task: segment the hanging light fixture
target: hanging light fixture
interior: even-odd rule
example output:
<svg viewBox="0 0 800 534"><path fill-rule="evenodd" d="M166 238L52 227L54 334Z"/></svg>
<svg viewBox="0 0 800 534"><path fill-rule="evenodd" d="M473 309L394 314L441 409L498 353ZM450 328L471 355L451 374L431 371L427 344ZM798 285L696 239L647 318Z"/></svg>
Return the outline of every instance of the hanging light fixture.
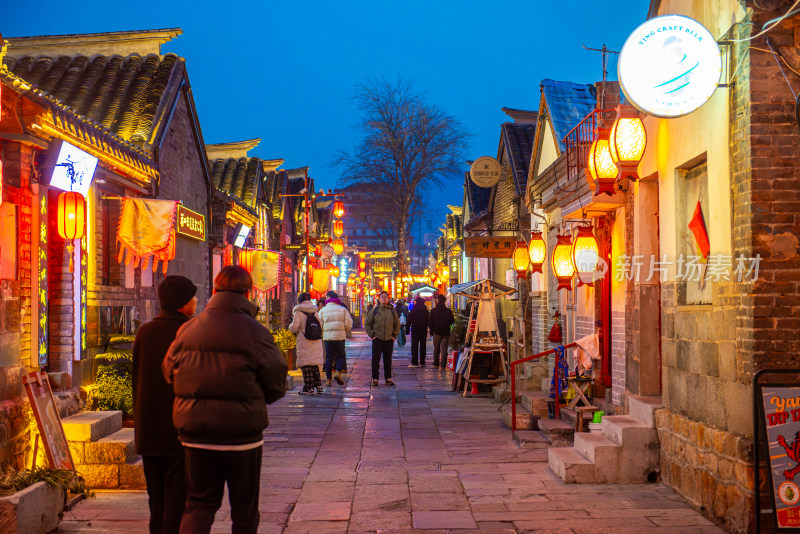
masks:
<svg viewBox="0 0 800 534"><path fill-rule="evenodd" d="M68 191L60 194L58 198L57 207L57 230L60 237L68 242L67 248L69 253L69 273L74 272L74 266L73 255L74 247L73 240L83 238L85 232L86 210L86 203L83 195L77 192Z"/></svg>
<svg viewBox="0 0 800 534"><path fill-rule="evenodd" d="M609 134L609 147L611 158L618 168L617 180L628 178L634 180L638 180L638 165L644 153L646 146L646 130L637 110L628 106L618 106L616 119Z"/></svg>
<svg viewBox="0 0 800 534"><path fill-rule="evenodd" d="M572 259L575 270L578 276L578 287L585 285L594 286L593 276L596 271L600 260L598 243L590 226L581 226L578 229L572 248ZM584 277L588 280L584 282Z"/></svg>
<svg viewBox="0 0 800 534"><path fill-rule="evenodd" d="M344 249L344 245L342 239L338 238L332 241L332 247L336 255L340 255L343 253Z"/></svg>
<svg viewBox="0 0 800 534"><path fill-rule="evenodd" d="M571 282L575 269L572 259L572 244L570 235L557 235L557 242L552 254L552 270L558 281L558 285L557 290L564 289L572 290Z"/></svg>
<svg viewBox="0 0 800 534"><path fill-rule="evenodd" d="M335 200L334 203L333 212L335 217L337 218L341 218L344 214L345 211L343 202L339 200Z"/></svg>
<svg viewBox="0 0 800 534"><path fill-rule="evenodd" d="M611 156L611 152L609 146L609 130L605 128L597 128L597 137L590 147L587 163L587 168L589 176L596 187L594 196L604 193L611 195L615 194L614 187L618 173L618 169Z"/></svg>
<svg viewBox="0 0 800 534"><path fill-rule="evenodd" d="M517 274L517 278L527 278L527 271L530 265L530 257L527 244L523 239L516 242L516 246L512 254L512 260L513 266Z"/></svg>
<svg viewBox="0 0 800 534"><path fill-rule="evenodd" d="M546 244L542 237L542 232L535 232L531 232L531 238L528 247L528 252L531 264L532 272L542 273L542 266L546 258Z"/></svg>
<svg viewBox="0 0 800 534"><path fill-rule="evenodd" d="M320 257L322 256L322 246L319 244L318 243L315 247L315 251L314 252L315 256Z"/></svg>
<svg viewBox="0 0 800 534"><path fill-rule="evenodd" d="M340 268L338 267L333 267L331 270L331 275L336 278L338 278L340 275Z"/></svg>
<svg viewBox="0 0 800 534"><path fill-rule="evenodd" d="M335 220L333 224L333 230L335 237L340 238L341 238L344 232L343 227L343 222L340 220Z"/></svg>

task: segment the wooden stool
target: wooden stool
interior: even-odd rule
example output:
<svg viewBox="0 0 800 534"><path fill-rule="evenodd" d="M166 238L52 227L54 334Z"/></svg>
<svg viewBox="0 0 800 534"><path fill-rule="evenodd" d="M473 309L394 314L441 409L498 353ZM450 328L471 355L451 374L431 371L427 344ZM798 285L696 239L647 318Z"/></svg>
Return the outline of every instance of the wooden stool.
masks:
<svg viewBox="0 0 800 534"><path fill-rule="evenodd" d="M582 378L567 378L568 387L576 394L569 402L568 407L571 409L575 409L576 405L580 402L585 406L592 406L585 394L591 385L591 380Z"/></svg>
<svg viewBox="0 0 800 534"><path fill-rule="evenodd" d="M592 413L598 410L598 408L590 405L591 406L579 406L575 408L577 414L575 424L575 432L583 432L583 425L584 427L583 419L583 415L586 411Z"/></svg>

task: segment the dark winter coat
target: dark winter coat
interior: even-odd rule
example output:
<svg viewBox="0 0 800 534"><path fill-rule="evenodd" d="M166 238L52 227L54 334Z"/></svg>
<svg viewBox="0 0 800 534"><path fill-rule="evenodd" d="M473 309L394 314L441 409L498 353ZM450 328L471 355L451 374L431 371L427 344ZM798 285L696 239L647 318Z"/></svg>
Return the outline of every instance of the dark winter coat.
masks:
<svg viewBox="0 0 800 534"><path fill-rule="evenodd" d="M172 409L174 398L172 387L166 383L161 371L162 362L179 329L189 318L185 315L176 311L163 310L154 319L138 328L133 346L132 367L134 414L134 426L136 453L147 456L182 456L184 452L172 422Z"/></svg>
<svg viewBox="0 0 800 534"><path fill-rule="evenodd" d="M437 303L433 310L430 312L429 321L430 330L433 335L446 336L450 336L450 329L455 321L452 311L442 303Z"/></svg>
<svg viewBox="0 0 800 534"><path fill-rule="evenodd" d="M416 304L409 313L406 328L406 333L412 333L416 337L426 337L428 332L429 311L424 304Z"/></svg>
<svg viewBox="0 0 800 534"><path fill-rule="evenodd" d="M242 295L230 292L218 292L212 296L203 312L190 320L181 328L162 365L162 371L167 382L173 384L175 396L173 411L173 420L181 443L235 445L257 442L263 439L263 431L268 425L266 404L270 404L284 396L288 368L285 359L274 341L272 334L254 318L259 308Z"/></svg>

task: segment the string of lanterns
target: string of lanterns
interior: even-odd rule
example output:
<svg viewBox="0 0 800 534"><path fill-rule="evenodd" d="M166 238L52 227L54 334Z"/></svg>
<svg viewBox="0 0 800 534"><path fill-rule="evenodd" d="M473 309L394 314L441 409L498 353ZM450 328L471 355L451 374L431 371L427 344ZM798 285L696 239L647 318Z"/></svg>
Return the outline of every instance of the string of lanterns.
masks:
<svg viewBox="0 0 800 534"><path fill-rule="evenodd" d="M610 129L600 127L596 128L596 137L589 149L586 166L587 170L587 179L596 186L595 195L603 193L614 195L614 184L624 179L638 180L637 168L646 147L646 132L643 122L635 108L619 105L617 109L617 113L614 123Z"/></svg>

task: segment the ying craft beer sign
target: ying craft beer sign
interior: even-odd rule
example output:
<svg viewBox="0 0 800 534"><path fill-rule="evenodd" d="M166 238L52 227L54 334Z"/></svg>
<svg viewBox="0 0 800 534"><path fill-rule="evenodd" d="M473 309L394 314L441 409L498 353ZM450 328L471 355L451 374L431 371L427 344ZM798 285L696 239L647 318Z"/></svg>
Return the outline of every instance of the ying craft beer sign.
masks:
<svg viewBox="0 0 800 534"><path fill-rule="evenodd" d="M778 529L800 527L800 387L765 386L761 389L768 444L770 475L771 475L775 514Z"/></svg>

